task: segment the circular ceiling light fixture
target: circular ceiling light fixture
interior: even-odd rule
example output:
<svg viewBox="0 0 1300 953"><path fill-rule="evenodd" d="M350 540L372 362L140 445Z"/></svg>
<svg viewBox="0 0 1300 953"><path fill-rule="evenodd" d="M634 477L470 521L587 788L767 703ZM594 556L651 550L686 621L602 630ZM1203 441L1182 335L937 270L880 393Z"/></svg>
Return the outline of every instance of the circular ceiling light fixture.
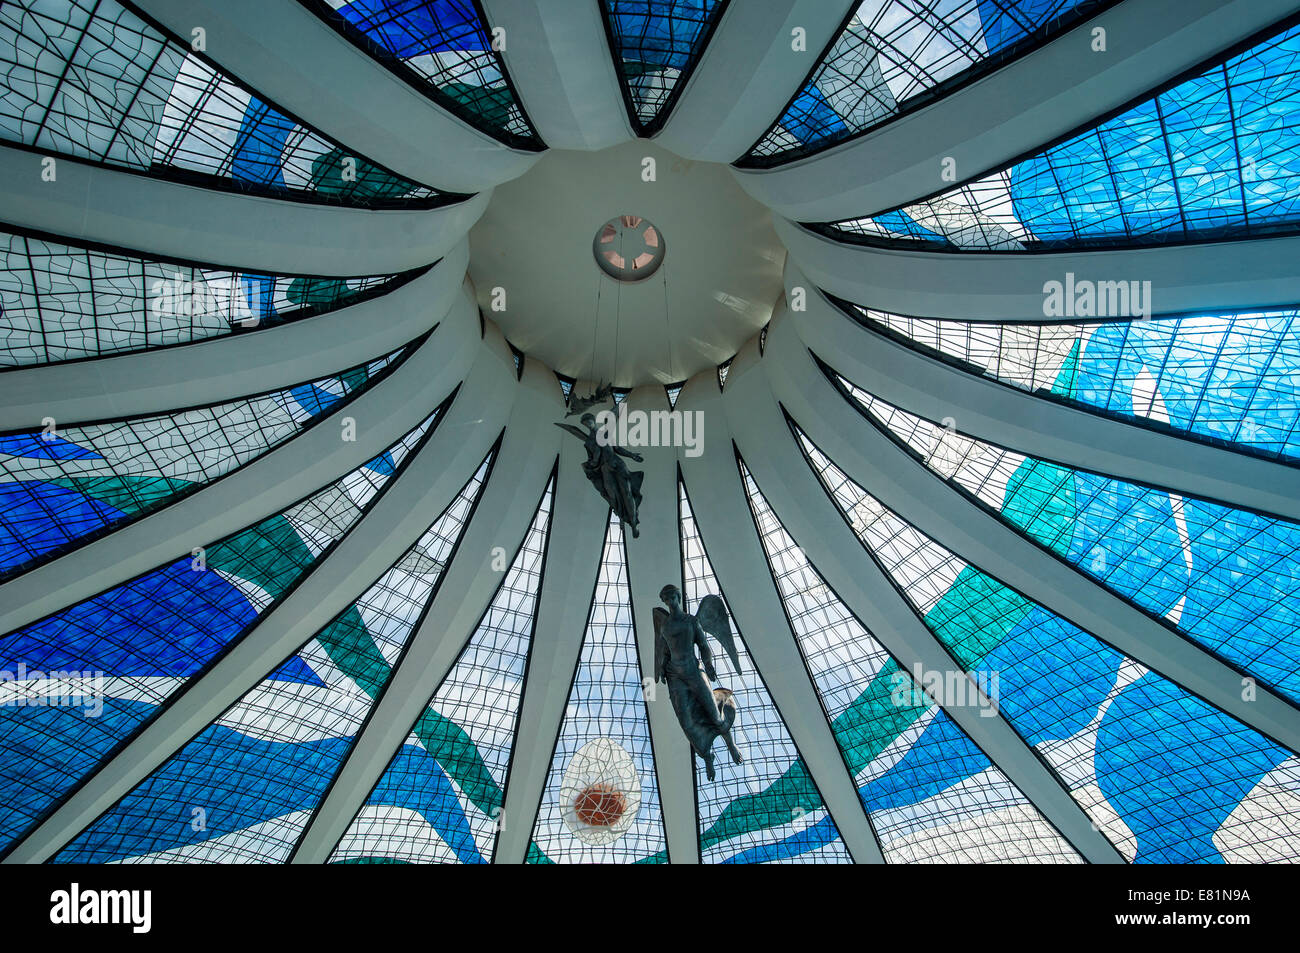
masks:
<svg viewBox="0 0 1300 953"><path fill-rule="evenodd" d="M599 228L593 242L593 252L597 262L603 271L617 280L630 282L643 280L657 271L663 261L665 253L665 241L659 229L647 220L635 215L621 215L608 221Z"/></svg>

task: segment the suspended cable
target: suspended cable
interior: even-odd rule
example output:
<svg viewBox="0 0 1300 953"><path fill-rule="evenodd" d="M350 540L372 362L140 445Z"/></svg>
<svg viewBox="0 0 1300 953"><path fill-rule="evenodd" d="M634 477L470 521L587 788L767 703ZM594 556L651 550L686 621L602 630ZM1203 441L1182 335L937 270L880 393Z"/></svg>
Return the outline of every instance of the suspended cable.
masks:
<svg viewBox="0 0 1300 953"><path fill-rule="evenodd" d="M614 387L617 371L617 367L620 321L621 315L621 293L623 282L619 280L616 302L614 359L609 384ZM625 216L620 220L619 237L619 253L626 268L628 261L626 254L625 245L627 227L627 217Z"/></svg>
<svg viewBox="0 0 1300 953"><path fill-rule="evenodd" d="M590 380L594 379L594 368L596 357L598 330L602 289L602 277L600 271L597 269L596 280L597 285L596 292L596 297L595 312L593 320L593 340L590 364L588 378Z"/></svg>
<svg viewBox="0 0 1300 953"><path fill-rule="evenodd" d="M667 271L666 267L662 269L662 281L665 323L665 331L668 362L668 371L670 380L676 380L672 350L671 333L667 292Z"/></svg>

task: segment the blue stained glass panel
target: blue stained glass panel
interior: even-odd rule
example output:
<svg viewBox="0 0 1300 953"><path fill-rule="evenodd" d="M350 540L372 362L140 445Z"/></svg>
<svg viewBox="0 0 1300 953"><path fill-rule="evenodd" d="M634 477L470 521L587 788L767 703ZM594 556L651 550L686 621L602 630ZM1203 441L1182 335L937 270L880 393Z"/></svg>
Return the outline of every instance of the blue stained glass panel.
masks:
<svg viewBox="0 0 1300 953"><path fill-rule="evenodd" d="M1041 394L1047 392L1068 362L1074 376L1068 394L1058 389L1052 396L1145 425L1151 424L1289 462L1300 462L1300 318L1296 309L1201 314L1134 321L1101 321L1069 323L972 322L905 317L841 302L853 317L871 328L884 328L914 345L1007 384Z"/></svg>
<svg viewBox="0 0 1300 953"><path fill-rule="evenodd" d="M169 176L211 187L249 190L269 195L294 193L309 200L363 206L416 203L422 206L457 199L395 175L290 118L117 0L25 0L0 6L0 66L7 80L0 92L0 137L60 155ZM351 160L351 176L341 174L347 160Z"/></svg>
<svg viewBox="0 0 1300 953"><path fill-rule="evenodd" d="M1144 486L1018 454L926 422L843 381L852 398L888 432L959 487L999 513L1005 521L1064 560L1283 695L1300 702L1300 607L1293 595L1300 590L1300 525L1283 519Z"/></svg>
<svg viewBox="0 0 1300 953"><path fill-rule="evenodd" d="M869 243L920 243L949 250L1005 251L1140 245L1291 234L1300 226L1300 29L1296 25L1094 127L1011 166L890 213L815 227L838 238Z"/></svg>
<svg viewBox="0 0 1300 953"><path fill-rule="evenodd" d="M423 268L399 274L358 277L263 275L212 266L145 258L131 252L79 246L32 235L0 231L0 368L37 365L177 345L204 339L265 328L340 308L392 290L423 273Z"/></svg>
<svg viewBox="0 0 1300 953"><path fill-rule="evenodd" d="M0 496L8 505L0 511L0 577L22 573L94 537L166 506L293 438L332 410L364 391L410 352L405 349L318 381L254 397L169 414L63 428L59 434L39 430L7 435L0 443Z"/></svg>
<svg viewBox="0 0 1300 953"><path fill-rule="evenodd" d="M391 481L362 466L300 502L250 527L0 638L0 667L7 676L0 688L0 850L7 849L22 832L55 806L83 777L160 710L179 689L254 626L265 611L287 594L350 529ZM275 671L274 681L320 686L320 680L307 661L295 656ZM435 413L388 450L398 460L407 459L434 423Z"/></svg>
<svg viewBox="0 0 1300 953"><path fill-rule="evenodd" d="M706 863L853 863L842 838L781 716L733 618L732 623L741 670L733 673L721 654L715 655L721 685L732 691L739 712L731 734L746 760L742 766L729 763L720 739L716 744L719 756L714 781L708 780L702 764L697 761L695 775L702 860ZM683 594L687 611L694 611L705 594L725 596L717 582L683 484L679 483L680 534L685 586ZM788 805L780 797L766 794L781 789L782 782L814 794L807 804Z"/></svg>
<svg viewBox="0 0 1300 953"><path fill-rule="evenodd" d="M683 80L698 60L709 31L726 6L726 0L601 0L613 45L613 52L625 93L631 103L631 117L644 136L664 121Z"/></svg>
<svg viewBox="0 0 1300 953"><path fill-rule="evenodd" d="M490 457L422 537L365 593L288 660L168 760L57 855L55 862L95 863L128 859L138 862L285 862L394 671L471 513L490 464Z"/></svg>
<svg viewBox="0 0 1300 953"><path fill-rule="evenodd" d="M887 862L1077 862L1079 856L1008 777L965 734L842 603L786 531L742 462L741 472L758 532L795 638ZM765 791L780 804L808 808L814 795L798 765Z"/></svg>
<svg viewBox="0 0 1300 953"><path fill-rule="evenodd" d="M918 103L931 100L944 89L976 77L1047 41L1108 4L1094 0L951 0L940 4L927 0L868 0L859 4L850 19L781 116L739 164L765 166L783 163L876 128Z"/></svg>
<svg viewBox="0 0 1300 953"><path fill-rule="evenodd" d="M535 148L541 146L517 99L478 4L472 0L360 0L328 4L320 0L305 0L307 6L381 60L395 67L447 109L486 132L516 147Z"/></svg>
<svg viewBox="0 0 1300 953"><path fill-rule="evenodd" d="M1300 786L1300 759L1253 730L1122 655L1088 633L970 565L917 530L849 479L792 424L808 461L852 529L911 606L959 664L990 696L998 711L1039 754L1124 859L1141 863L1293 860L1300 855L1300 811L1274 792ZM1266 835L1259 819L1270 814Z"/></svg>
<svg viewBox="0 0 1300 953"><path fill-rule="evenodd" d="M331 863L490 863L493 855L532 638L535 612L546 552L554 483L548 486L521 547L478 626L329 858Z"/></svg>

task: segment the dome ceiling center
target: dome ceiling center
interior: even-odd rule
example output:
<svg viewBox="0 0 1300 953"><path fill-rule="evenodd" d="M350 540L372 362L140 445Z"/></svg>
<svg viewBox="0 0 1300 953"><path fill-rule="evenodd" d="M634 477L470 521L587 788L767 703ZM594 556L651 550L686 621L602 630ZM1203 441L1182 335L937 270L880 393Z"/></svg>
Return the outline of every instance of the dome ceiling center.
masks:
<svg viewBox="0 0 1300 953"><path fill-rule="evenodd" d="M479 306L517 348L566 376L609 380L619 387L678 382L728 359L766 324L781 293L785 251L773 229L770 211L747 196L724 165L687 160L641 139L598 152L548 151L525 175L497 187L481 219L470 233L470 274Z"/></svg>

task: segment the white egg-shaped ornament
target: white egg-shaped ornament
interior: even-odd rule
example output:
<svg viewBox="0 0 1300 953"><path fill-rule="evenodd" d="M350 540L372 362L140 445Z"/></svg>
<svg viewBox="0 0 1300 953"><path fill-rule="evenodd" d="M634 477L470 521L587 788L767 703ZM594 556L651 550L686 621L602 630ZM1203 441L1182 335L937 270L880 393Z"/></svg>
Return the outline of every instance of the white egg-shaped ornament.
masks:
<svg viewBox="0 0 1300 953"><path fill-rule="evenodd" d="M641 802L640 780L631 754L619 744L607 738L597 738L583 745L574 756L564 774L559 794L564 822L569 831L585 843L593 845L608 845L620 839L634 824Z"/></svg>

